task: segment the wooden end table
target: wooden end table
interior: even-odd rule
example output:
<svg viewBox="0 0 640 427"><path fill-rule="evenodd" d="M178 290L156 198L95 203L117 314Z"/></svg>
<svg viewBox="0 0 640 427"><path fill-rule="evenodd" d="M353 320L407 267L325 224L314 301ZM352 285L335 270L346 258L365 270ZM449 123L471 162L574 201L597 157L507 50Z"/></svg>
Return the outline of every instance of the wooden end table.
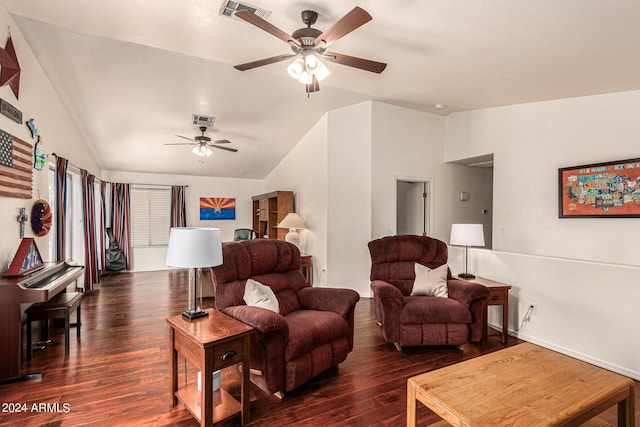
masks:
<svg viewBox="0 0 640 427"><path fill-rule="evenodd" d="M631 379L559 353L528 343L524 343L409 378L407 385L407 426L416 426L417 401L421 402L449 424L456 426L485 426L498 424L508 426L524 425L531 426L579 426L617 404L618 412L618 426L631 427L635 426L635 384Z"/></svg>
<svg viewBox="0 0 640 427"><path fill-rule="evenodd" d="M240 412L242 425L248 424L250 419L249 394L250 354L250 336L254 328L212 309L207 309L208 316L190 321L181 315L169 317L166 320L170 327L170 385L171 407L176 406L179 399L199 422L201 426L211 426L215 423L226 419ZM243 371L240 403L223 388L213 391L213 372L239 363ZM199 369L202 374L202 389L198 392L196 382L178 390L178 352Z"/></svg>
<svg viewBox="0 0 640 427"><path fill-rule="evenodd" d="M304 274L305 278L306 286L311 287L312 285L312 256L307 254L300 254L300 265L301 269L304 269Z"/></svg>
<svg viewBox="0 0 640 427"><path fill-rule="evenodd" d="M481 284L485 286L489 289L490 293L487 304L487 309L485 312L485 316L483 330L483 344L486 344L488 333L488 306L502 306L502 313L503 317L502 328L502 343L506 344L508 335L509 293L511 286L503 283L480 277L469 279L465 279L458 277L455 279L469 281Z"/></svg>

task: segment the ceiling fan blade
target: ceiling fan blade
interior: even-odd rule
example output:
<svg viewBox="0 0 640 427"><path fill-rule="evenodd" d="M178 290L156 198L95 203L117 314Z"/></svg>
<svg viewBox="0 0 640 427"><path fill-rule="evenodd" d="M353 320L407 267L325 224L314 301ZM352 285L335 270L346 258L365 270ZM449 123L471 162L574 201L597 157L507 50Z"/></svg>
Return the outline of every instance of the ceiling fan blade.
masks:
<svg viewBox="0 0 640 427"><path fill-rule="evenodd" d="M332 43L358 28L372 19L371 15L363 9L357 6L327 29L314 40L314 43L317 47L320 43L324 43L322 47L327 47Z"/></svg>
<svg viewBox="0 0 640 427"><path fill-rule="evenodd" d="M279 55L250 62L234 66L237 70L243 71L274 63L282 61L296 56L296 54L286 54L282 55Z"/></svg>
<svg viewBox="0 0 640 427"><path fill-rule="evenodd" d="M232 152L237 152L238 150L234 148L224 147L225 146L211 145L207 145L210 147L215 148Z"/></svg>
<svg viewBox="0 0 640 427"><path fill-rule="evenodd" d="M267 21L248 10L240 10L235 13L235 17L236 16L284 41L285 42L296 46L301 47L298 41L280 29L276 27Z"/></svg>
<svg viewBox="0 0 640 427"><path fill-rule="evenodd" d="M162 145L200 145L197 143L194 142L190 143L166 143Z"/></svg>
<svg viewBox="0 0 640 427"><path fill-rule="evenodd" d="M231 143L231 141L224 139L220 140L216 140L212 142L215 144L226 144Z"/></svg>
<svg viewBox="0 0 640 427"><path fill-rule="evenodd" d="M327 52L319 56L328 61L368 71L379 74L386 68L387 64L385 63L369 60L361 58L333 52Z"/></svg>
<svg viewBox="0 0 640 427"><path fill-rule="evenodd" d="M185 136L179 135L174 135L177 137L189 140L189 141L193 141L193 138L190 138Z"/></svg>

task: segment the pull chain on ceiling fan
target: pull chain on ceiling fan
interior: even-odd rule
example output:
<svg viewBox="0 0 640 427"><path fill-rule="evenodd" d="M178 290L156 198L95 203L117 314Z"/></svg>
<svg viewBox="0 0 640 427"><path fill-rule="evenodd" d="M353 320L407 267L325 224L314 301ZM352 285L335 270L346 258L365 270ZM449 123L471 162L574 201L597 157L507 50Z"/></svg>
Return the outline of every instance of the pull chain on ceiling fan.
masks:
<svg viewBox="0 0 640 427"><path fill-rule="evenodd" d="M305 85L306 93L319 91L319 83L331 73L321 59L379 74L385 69L387 64L379 62L332 52L327 52L327 48L334 42L373 19L370 15L360 7L356 7L323 32L311 27L316 22L318 15L316 11L306 10L301 13L302 21L307 27L296 30L290 35L261 18L247 10L236 11L235 15L240 18L289 44L294 54L285 54L237 65L233 68L243 71L286 60L292 58L296 59L286 68L290 76Z"/></svg>

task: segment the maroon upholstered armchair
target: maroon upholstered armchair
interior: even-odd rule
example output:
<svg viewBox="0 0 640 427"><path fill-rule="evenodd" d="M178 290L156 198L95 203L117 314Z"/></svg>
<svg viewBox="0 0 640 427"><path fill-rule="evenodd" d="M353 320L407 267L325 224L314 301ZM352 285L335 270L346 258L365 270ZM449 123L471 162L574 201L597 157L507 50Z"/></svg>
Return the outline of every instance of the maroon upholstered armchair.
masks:
<svg viewBox="0 0 640 427"><path fill-rule="evenodd" d="M344 361L353 348L354 310L359 297L358 293L350 289L318 288L305 287L305 277L300 270L300 252L294 244L277 240L255 239L223 245L223 265L212 269L215 285L215 303L218 310L253 327L254 332L251 338L251 381L267 392L277 394L282 398L282 392L293 390L320 373ZM247 305L243 302L248 279L252 279L270 288L277 298L279 313L260 307Z"/></svg>
<svg viewBox="0 0 640 427"><path fill-rule="evenodd" d="M447 263L448 255L447 245L442 241L429 237L410 235L401 235L379 238L368 243L372 263L370 277L376 317L387 343L393 343L400 352L402 346L439 345L460 345L470 341L477 342L483 338L483 324L489 290L480 284L453 279L447 266L446 279L448 297L444 298L433 296L411 296L416 274L414 269L416 262L433 270Z"/></svg>

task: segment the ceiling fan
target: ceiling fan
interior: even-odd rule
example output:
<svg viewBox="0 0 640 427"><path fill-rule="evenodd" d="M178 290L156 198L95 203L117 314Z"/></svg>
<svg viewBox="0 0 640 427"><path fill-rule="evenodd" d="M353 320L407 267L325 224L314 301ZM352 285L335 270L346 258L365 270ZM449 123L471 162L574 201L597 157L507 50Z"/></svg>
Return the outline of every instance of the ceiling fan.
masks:
<svg viewBox="0 0 640 427"><path fill-rule="evenodd" d="M237 153L238 149L223 146L217 144L228 144L232 142L225 139L212 141L211 138L205 135L207 128L206 126L200 126L201 135L198 135L192 138L180 135L175 136L194 142L186 143L167 143L163 145L193 145L197 146L191 151L199 157L205 157L209 156L213 153L210 147Z"/></svg>
<svg viewBox="0 0 640 427"><path fill-rule="evenodd" d="M311 27L317 21L318 13L307 9L301 13L302 21L307 27L296 30L290 35L281 30L248 10L237 11L235 15L289 44L294 54L285 54L237 65L233 68L243 71L293 58L295 58L288 68L288 72L292 77L305 85L307 93L319 91L319 82L329 75L329 71L320 59L376 73L380 73L385 69L387 64L370 60L333 52L328 52L327 48L334 42L373 19L371 15L361 8L357 6L323 32Z"/></svg>

